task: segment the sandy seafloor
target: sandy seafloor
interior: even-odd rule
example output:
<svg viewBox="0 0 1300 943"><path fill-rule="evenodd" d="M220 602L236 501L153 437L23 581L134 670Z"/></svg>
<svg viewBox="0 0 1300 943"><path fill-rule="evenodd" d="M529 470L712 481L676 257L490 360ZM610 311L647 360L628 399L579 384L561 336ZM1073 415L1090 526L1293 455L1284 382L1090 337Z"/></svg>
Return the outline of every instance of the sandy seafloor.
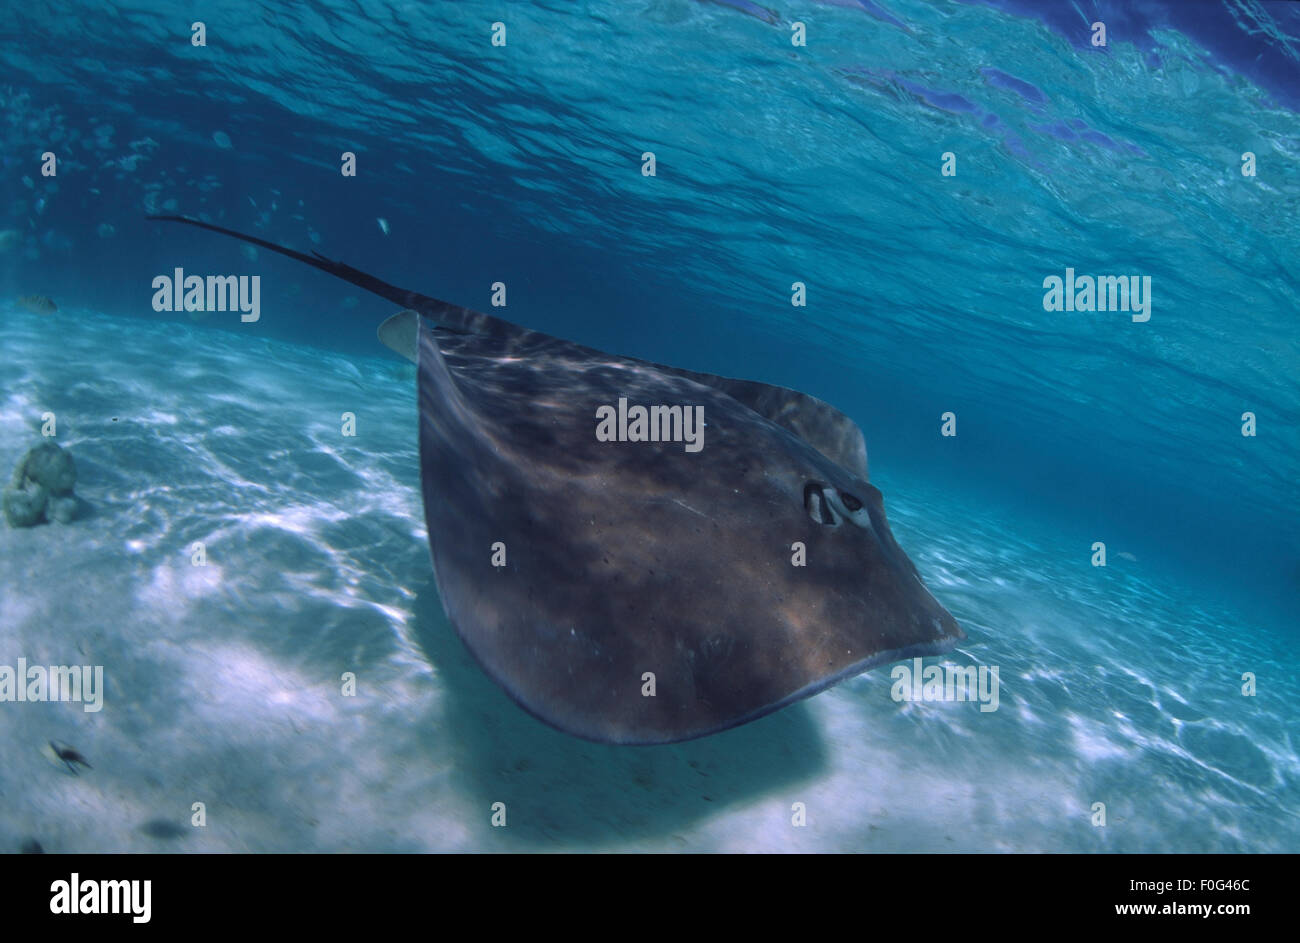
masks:
<svg viewBox="0 0 1300 943"><path fill-rule="evenodd" d="M477 669L446 621L434 588L419 496L413 370L391 358L340 356L209 328L64 311L48 319L0 304L0 462L4 475L37 437L40 413L51 410L78 466L82 516L71 525L0 531L0 663L103 664L107 680L104 710L86 714L78 704L0 704L0 850L13 851L34 838L49 852L570 850L653 851L1295 851L1300 848L1300 775L1292 718L1300 689L1276 635L1184 587L1145 575L1141 557L1094 570L1077 542L1032 519L1016 519L947 488L875 470L897 538L970 636L953 660L1001 666L1001 708L982 714L973 703L895 705L882 668L760 721L707 739L667 747L621 748L592 744L555 732L522 712ZM75 746L94 767L74 776L47 753L50 738ZM1230 665L1269 679L1259 697L1241 697L1239 672ZM341 697L339 676L356 672L359 696ZM358 437L340 436L342 412L357 413ZM190 827L191 803L206 803L207 827ZM490 806L506 802L507 827L490 826ZM790 825L793 802L806 803L808 826ZM193 542L206 543L207 567L190 565ZM1090 805L1106 802L1107 826L1091 825Z"/></svg>

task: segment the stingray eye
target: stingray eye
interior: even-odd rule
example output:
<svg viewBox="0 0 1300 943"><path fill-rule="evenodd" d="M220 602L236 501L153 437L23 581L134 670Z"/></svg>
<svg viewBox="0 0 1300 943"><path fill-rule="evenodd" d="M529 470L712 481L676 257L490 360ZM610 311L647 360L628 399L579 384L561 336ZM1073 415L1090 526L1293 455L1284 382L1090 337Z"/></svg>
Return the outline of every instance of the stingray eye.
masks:
<svg viewBox="0 0 1300 943"><path fill-rule="evenodd" d="M840 492L840 498L846 508L851 512L855 512L859 510L863 507L863 502L855 496L846 492Z"/></svg>
<svg viewBox="0 0 1300 943"><path fill-rule="evenodd" d="M839 522L821 484L811 481L805 484L804 493L805 508L812 520L817 523L829 526L837 526Z"/></svg>

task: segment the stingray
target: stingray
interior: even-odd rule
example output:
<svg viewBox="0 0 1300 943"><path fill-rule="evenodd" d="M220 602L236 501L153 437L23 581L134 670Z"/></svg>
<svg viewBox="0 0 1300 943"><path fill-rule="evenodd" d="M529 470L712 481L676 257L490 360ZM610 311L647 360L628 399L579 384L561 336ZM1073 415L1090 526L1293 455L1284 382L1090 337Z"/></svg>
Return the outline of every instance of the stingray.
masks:
<svg viewBox="0 0 1300 943"><path fill-rule="evenodd" d="M156 216L229 235L313 266L378 295L402 309L379 326L380 341L417 365L420 479L435 581L449 621L483 670L525 710L562 731L600 743L659 744L701 737L749 722L883 663L947 652L965 636L955 620L932 596L889 528L880 491L869 482L865 441L858 426L838 410L806 394L768 384L710 375L603 352L394 286L344 264L185 217ZM694 449L676 426L672 406L704 420ZM659 406L660 441L648 441L634 407Z"/></svg>

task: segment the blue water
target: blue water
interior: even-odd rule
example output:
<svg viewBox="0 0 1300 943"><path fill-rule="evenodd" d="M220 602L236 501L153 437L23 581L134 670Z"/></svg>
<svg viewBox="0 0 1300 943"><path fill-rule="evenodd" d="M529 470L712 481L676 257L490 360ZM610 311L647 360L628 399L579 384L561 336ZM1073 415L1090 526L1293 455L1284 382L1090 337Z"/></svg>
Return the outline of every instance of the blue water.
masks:
<svg viewBox="0 0 1300 943"><path fill-rule="evenodd" d="M190 17L164 2L14 7L0 24L0 299L49 294L61 310L46 318L0 304L0 462L6 475L53 407L97 515L66 531L0 532L0 664L75 637L122 657L118 718L0 704L4 752L35 756L1 773L0 843L40 834L50 850L176 847L137 827L155 805L185 822L189 802L154 782L158 763L224 800L236 824L189 839L191 850L567 848L1300 851L1296 602L1300 602L1300 298L1300 4L818 1L792 8L746 0L420 4L332 1L306 6L231 2L206 5L207 48L190 46ZM756 724L694 745L627 753L575 742L537 725L473 674L429 593L408 380L373 340L389 305L296 264L212 235L143 220L147 212L185 213L344 261L400 285L486 310L493 281L508 282L510 320L605 350L807 390L858 420L899 541L970 636L959 658L1003 666L1001 709L893 704L880 671ZM150 281L175 269L262 275L262 320L153 313ZM1065 271L1151 276L1152 314L1044 311L1043 278ZM276 575L228 563L212 585L167 563L203 534L231 540ZM338 449L311 420L316 387L330 390L329 419L357 398L373 410L377 439ZM338 707L331 680L355 655L402 693ZM34 752L56 734L91 755L99 778L68 779ZM522 811L505 833L486 828L480 813L503 790ZM250 754L245 776L224 773L207 736ZM89 573L98 601L61 599L69 573ZM791 833L786 810L797 799L816 807L812 829ZM297 699L294 730L282 741L271 708ZM322 758L333 742L364 756L345 772ZM220 686L248 697L213 698L203 660L221 660ZM182 662L184 682L166 696L145 693ZM124 788L147 796L134 819L117 805ZM1087 821L1099 797L1113 810L1105 829ZM256 763L258 744L285 767L271 776ZM507 46L490 46L491 23L505 16ZM44 151L60 156L56 179L39 175ZM790 306L791 282L808 285L808 307ZM1089 23L1106 22L1108 46L1091 46ZM356 178L338 173L343 150L357 154ZM790 45L793 20L807 24L808 46ZM1108 567L1090 565L1093 542L1107 543ZM957 437L940 436L940 414L957 415ZM1260 678L1255 698L1239 693L1245 671ZM657 177L640 174L643 151L656 153ZM940 175L943 153L956 154L957 176ZM1257 415L1258 435L1240 434L1245 411ZM266 613L288 612L290 637ZM149 764L125 748L146 740Z"/></svg>

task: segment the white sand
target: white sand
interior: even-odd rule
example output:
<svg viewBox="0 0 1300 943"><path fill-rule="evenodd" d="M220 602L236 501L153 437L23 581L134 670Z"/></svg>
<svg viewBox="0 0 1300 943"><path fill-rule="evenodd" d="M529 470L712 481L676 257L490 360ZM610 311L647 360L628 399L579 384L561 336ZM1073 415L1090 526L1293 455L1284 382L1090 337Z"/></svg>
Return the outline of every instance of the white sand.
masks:
<svg viewBox="0 0 1300 943"><path fill-rule="evenodd" d="M605 748L559 734L527 716L478 671L445 620L432 581L420 504L413 378L392 360L335 356L226 331L65 311L47 319L0 305L0 476L36 441L41 412L57 414L59 443L73 451L87 513L71 525L0 531L0 662L105 666L105 709L90 714L74 703L0 703L0 851L35 837L47 851L819 850L1294 851L1300 846L1300 763L1288 728L1300 689L1268 634L1141 578L1141 562L1118 559L1095 571L1083 553L941 491L884 489L897 537L972 637L952 661L1000 666L1001 708L982 714L974 704L894 704L882 669L759 722L702 741L662 748ZM94 767L75 776L48 754L51 738L73 745ZM1242 670L1268 680L1257 698L1239 695ZM490 827L491 804L506 802L507 828ZM342 412L357 414L358 437L340 436ZM1092 802L1107 803L1107 827L1090 825ZM341 696L341 674L356 673L358 696ZM793 802L807 805L808 826L790 825ZM194 802L206 803L207 827L190 826ZM190 564L193 542L206 543L207 566Z"/></svg>

